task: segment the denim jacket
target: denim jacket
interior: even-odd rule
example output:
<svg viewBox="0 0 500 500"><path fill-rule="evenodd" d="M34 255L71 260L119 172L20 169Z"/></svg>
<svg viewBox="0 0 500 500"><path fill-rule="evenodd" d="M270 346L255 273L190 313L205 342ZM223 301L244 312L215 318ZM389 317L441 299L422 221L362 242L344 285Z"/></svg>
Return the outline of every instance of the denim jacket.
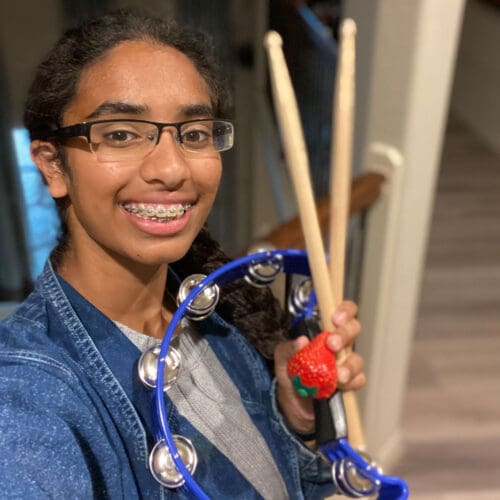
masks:
<svg viewBox="0 0 500 500"><path fill-rule="evenodd" d="M49 262L30 296L9 316L0 322L0 489L2 498L98 498L125 499L144 498L190 498L184 490L166 490L154 480L148 469L148 454L154 445L151 424L152 393L143 386L135 373L140 352L113 323L55 274ZM266 441L283 478L290 499L321 498L333 492L329 467L319 456L308 449L288 431L276 405L273 382L262 358L235 328L215 314L199 324L202 333L239 390L245 408ZM215 499L259 498L258 494L227 458L178 413L167 397L167 414L172 432L190 438L198 453L199 461L194 477L208 495Z"/></svg>

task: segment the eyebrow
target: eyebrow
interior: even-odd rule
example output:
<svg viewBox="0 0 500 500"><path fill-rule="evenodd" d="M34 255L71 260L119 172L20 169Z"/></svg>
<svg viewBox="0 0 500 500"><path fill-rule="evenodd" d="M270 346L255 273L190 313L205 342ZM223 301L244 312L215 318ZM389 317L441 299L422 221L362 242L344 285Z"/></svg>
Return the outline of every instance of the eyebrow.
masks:
<svg viewBox="0 0 500 500"><path fill-rule="evenodd" d="M111 114L125 114L138 116L139 115L147 113L151 109L146 105L134 104L118 101L106 101L100 105L90 114L86 118L86 120L99 118ZM211 106L206 104L192 104L190 105L182 106L180 109L180 113L188 118L209 116L207 117L213 117L213 110Z"/></svg>
<svg viewBox="0 0 500 500"><path fill-rule="evenodd" d="M181 108L182 114L189 118L196 117L200 117L204 116L213 117L213 110L211 106L204 104L195 104L191 105L185 106Z"/></svg>
<svg viewBox="0 0 500 500"><path fill-rule="evenodd" d="M119 101L106 101L97 107L91 114L86 117L87 120L101 117L107 114L124 114L139 115L145 113L150 109L147 106L135 104L128 103Z"/></svg>

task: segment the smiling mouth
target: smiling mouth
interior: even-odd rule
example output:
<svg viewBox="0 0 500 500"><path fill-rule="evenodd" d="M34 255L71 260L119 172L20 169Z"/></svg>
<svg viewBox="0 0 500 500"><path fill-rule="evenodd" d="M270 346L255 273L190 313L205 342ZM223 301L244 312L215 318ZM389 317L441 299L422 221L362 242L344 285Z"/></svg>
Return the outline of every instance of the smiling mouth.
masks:
<svg viewBox="0 0 500 500"><path fill-rule="evenodd" d="M193 204L175 204L171 205L136 203L127 203L122 205L126 211L133 215L143 219L161 222L166 222L182 218L185 212L191 208Z"/></svg>

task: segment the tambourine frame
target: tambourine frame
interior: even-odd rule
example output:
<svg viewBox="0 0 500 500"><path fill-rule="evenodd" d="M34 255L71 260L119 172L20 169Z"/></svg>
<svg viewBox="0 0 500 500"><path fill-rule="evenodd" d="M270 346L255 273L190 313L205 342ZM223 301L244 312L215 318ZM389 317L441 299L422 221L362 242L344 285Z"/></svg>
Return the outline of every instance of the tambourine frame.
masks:
<svg viewBox="0 0 500 500"><path fill-rule="evenodd" d="M171 340L178 325L187 312L189 306L204 289L213 285L224 285L242 278L258 286L262 286L260 279L255 280L255 273L248 271L254 266L260 266L279 261L281 273L307 276L311 275L306 251L290 249L259 251L235 260L224 265L196 284L178 307L165 333L159 352L156 385L154 390L153 425L157 443L163 440L177 469L183 479L179 487L200 499L209 499L183 462L169 427L166 411L164 384L165 362ZM385 476L364 460L348 443L345 434L340 434L332 441L320 446L320 450L332 463L332 473L335 474L336 461L347 459L361 470L360 478L370 479L382 500L405 500L408 496L408 489L404 481L396 477ZM316 300L313 291L305 314L311 313ZM344 493L352 497L366 496L348 488ZM333 482L339 486L338 480L349 487L348 482L341 477L333 477ZM335 412L340 420L345 419L343 408ZM344 428L336 423L337 430ZM203 320L205 316L197 318Z"/></svg>
<svg viewBox="0 0 500 500"><path fill-rule="evenodd" d="M222 285L247 277L247 268L253 264L259 264L274 259L279 259L283 261L283 272L311 276L306 252L301 250L287 249L258 252L233 261L219 268L197 284L180 304L173 316L160 346L156 384L154 391L154 415L157 425L155 438L157 441L164 440L172 456L173 462L186 481L182 488L187 488L199 498L207 499L208 498L186 467L181 458L173 439L168 423L163 387L164 371L164 361L167 355L169 345L176 329L186 312L189 305L203 289L213 284Z"/></svg>

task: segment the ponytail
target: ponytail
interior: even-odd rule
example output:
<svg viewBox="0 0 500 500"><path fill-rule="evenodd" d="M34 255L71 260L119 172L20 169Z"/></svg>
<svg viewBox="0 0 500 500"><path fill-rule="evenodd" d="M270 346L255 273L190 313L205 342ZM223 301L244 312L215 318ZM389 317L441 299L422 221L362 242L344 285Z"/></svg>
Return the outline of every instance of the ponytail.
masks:
<svg viewBox="0 0 500 500"><path fill-rule="evenodd" d="M275 347L278 342L284 340L288 325L287 315L281 307L278 301L267 287L263 288L255 287L242 280L222 286L221 295L216 311L227 321L236 326L258 351L267 359L272 359ZM207 275L230 261L229 257L221 250L220 246L210 235L206 229L202 229L186 256L172 265L173 269L183 278L195 272L199 272Z"/></svg>

